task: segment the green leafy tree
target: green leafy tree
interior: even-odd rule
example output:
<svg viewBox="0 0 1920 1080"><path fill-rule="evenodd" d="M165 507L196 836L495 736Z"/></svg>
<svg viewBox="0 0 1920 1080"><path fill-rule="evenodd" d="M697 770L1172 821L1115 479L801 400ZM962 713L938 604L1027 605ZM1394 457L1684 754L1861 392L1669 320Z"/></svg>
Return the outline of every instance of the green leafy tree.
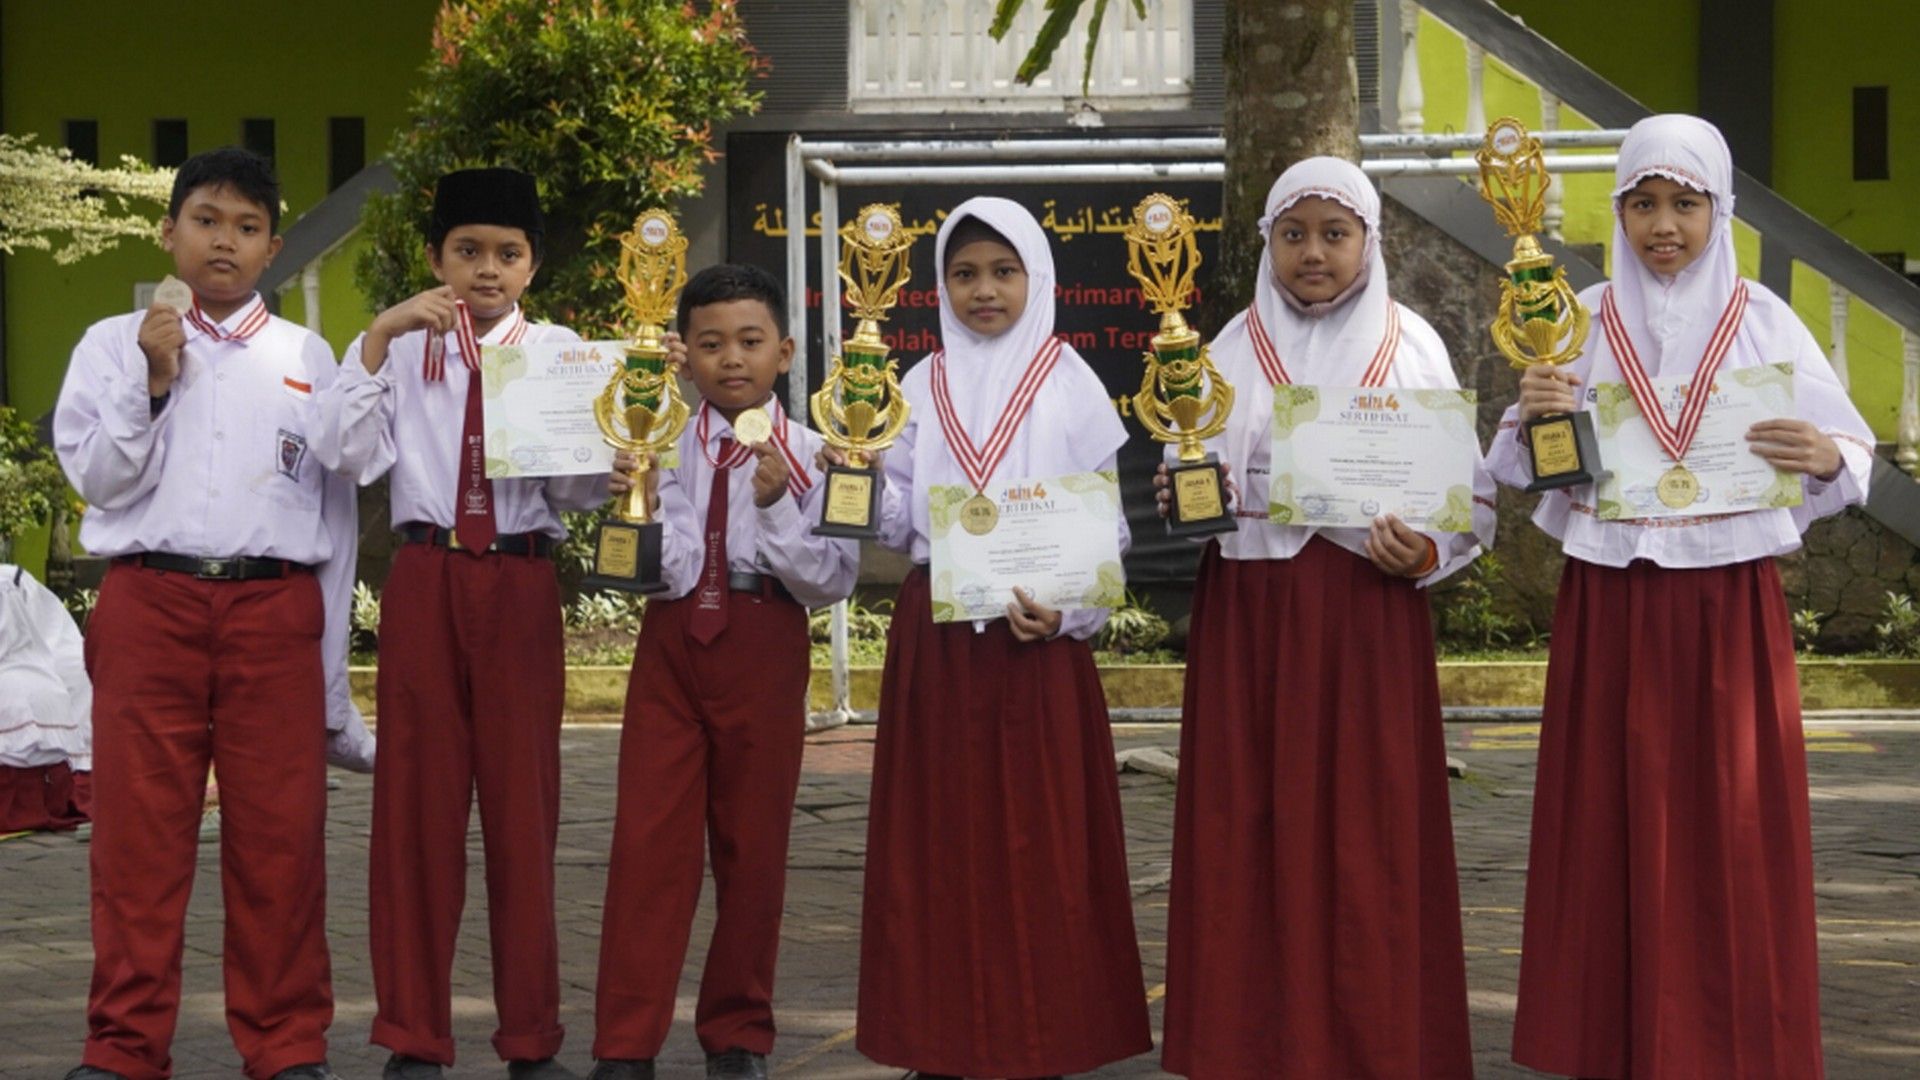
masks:
<svg viewBox="0 0 1920 1080"><path fill-rule="evenodd" d="M357 282L378 309L433 285L422 245L436 177L463 167L511 166L537 178L547 223L543 265L526 300L532 311L589 335L619 332L622 292L613 274L618 254L617 235L629 229L637 212L701 190L703 166L716 159L712 125L758 108L761 94L749 85L765 66L750 44L733 0L712 0L702 12L682 0L451 0L442 6L408 123L396 136L388 156L401 184L396 192L369 200L362 221L372 242L356 266Z"/></svg>
<svg viewBox="0 0 1920 1080"><path fill-rule="evenodd" d="M56 511L67 507L69 496L65 479L52 449L40 441L33 425L10 406L0 405L0 543L11 539L30 529L48 525Z"/></svg>

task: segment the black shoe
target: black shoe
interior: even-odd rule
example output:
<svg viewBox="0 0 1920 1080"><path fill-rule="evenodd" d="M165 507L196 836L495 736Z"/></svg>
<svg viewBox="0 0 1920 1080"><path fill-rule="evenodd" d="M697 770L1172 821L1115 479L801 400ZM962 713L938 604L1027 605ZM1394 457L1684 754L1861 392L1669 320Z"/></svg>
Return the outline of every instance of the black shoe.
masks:
<svg viewBox="0 0 1920 1080"><path fill-rule="evenodd" d="M84 1064L73 1069L65 1076L65 1080L128 1080L125 1076L119 1073Z"/></svg>
<svg viewBox="0 0 1920 1080"><path fill-rule="evenodd" d="M711 1080L769 1080L765 1055L751 1052L740 1047L734 1047L720 1053L707 1055L706 1076Z"/></svg>
<svg viewBox="0 0 1920 1080"><path fill-rule="evenodd" d="M390 1056L382 1071L382 1080L443 1080L443 1065L403 1055L397 1053Z"/></svg>
<svg viewBox="0 0 1920 1080"><path fill-rule="evenodd" d="M273 1080L338 1080L325 1061L298 1065L281 1070L274 1074Z"/></svg>
<svg viewBox="0 0 1920 1080"><path fill-rule="evenodd" d="M579 1080L578 1076L552 1057L539 1060L516 1060L508 1062L508 1080Z"/></svg>
<svg viewBox="0 0 1920 1080"><path fill-rule="evenodd" d="M652 1059L639 1060L629 1059L609 1059L598 1061L589 1073L588 1080L655 1080L655 1067Z"/></svg>

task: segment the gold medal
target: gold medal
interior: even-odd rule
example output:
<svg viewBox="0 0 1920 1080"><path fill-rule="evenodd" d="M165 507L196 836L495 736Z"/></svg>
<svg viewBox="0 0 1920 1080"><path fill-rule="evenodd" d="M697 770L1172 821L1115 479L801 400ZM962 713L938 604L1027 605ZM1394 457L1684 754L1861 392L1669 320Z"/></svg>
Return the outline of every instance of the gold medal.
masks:
<svg viewBox="0 0 1920 1080"><path fill-rule="evenodd" d="M170 308L183 316L193 309L194 303L194 294L190 286L172 275L167 275L155 288L152 299L153 304Z"/></svg>
<svg viewBox="0 0 1920 1080"><path fill-rule="evenodd" d="M1657 497L1667 507L1678 510L1694 505L1699 492L1699 481L1683 464L1677 464L1661 476L1656 486Z"/></svg>
<svg viewBox="0 0 1920 1080"><path fill-rule="evenodd" d="M997 525L999 514L997 504L983 494L977 494L961 504L959 511L961 526L971 535L982 536L992 531Z"/></svg>
<svg viewBox="0 0 1920 1080"><path fill-rule="evenodd" d="M742 412L735 418L732 425L735 436L741 443L750 446L756 446L766 441L772 434L772 424L765 411L759 408L754 408Z"/></svg>

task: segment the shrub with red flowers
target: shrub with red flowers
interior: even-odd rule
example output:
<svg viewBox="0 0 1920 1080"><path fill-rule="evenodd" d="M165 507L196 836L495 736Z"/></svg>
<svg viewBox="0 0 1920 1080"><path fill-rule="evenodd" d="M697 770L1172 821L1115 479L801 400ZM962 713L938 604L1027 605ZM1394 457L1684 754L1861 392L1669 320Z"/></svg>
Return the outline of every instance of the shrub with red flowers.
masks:
<svg viewBox="0 0 1920 1080"><path fill-rule="evenodd" d="M750 86L765 64L752 48L733 0L712 0L702 5L677 0L449 0L440 11L414 103L387 156L402 183L396 192L369 200L362 219L372 243L356 264L356 281L379 309L433 284L423 253L423 230L437 176L463 167L508 166L528 172L538 181L548 227L541 271L526 299L534 314L571 326L587 337L619 331L622 291L612 275L618 258L617 235L629 229L637 212L701 190L702 166L717 158L712 126L758 108L761 94Z"/></svg>

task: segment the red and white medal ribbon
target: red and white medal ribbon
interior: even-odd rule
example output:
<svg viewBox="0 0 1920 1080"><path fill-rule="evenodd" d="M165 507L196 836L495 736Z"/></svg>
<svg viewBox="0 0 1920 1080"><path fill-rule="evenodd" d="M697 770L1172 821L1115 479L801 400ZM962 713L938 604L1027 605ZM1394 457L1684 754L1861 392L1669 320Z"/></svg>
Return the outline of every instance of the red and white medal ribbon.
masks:
<svg viewBox="0 0 1920 1080"><path fill-rule="evenodd" d="M787 417L779 401L775 399L772 403L772 438L788 464L787 490L797 499L812 487L812 479L801 459L789 443ZM715 469L731 469L744 464L753 457L752 448L735 438L730 450L724 457L716 457L712 449L711 430L711 418L716 410L703 400L695 426L695 437L707 462Z"/></svg>
<svg viewBox="0 0 1920 1080"><path fill-rule="evenodd" d="M471 310L465 301L456 300L456 321L454 329L450 333L456 337L465 367L472 373L480 369L481 345L475 330ZM426 381L443 381L445 377L447 347L444 334L429 332L423 362L423 376ZM522 343L527 331L528 323L521 309L517 305L507 318L506 328L501 338L501 344L512 345Z"/></svg>
<svg viewBox="0 0 1920 1080"><path fill-rule="evenodd" d="M231 332L224 330L203 313L196 298L186 317L200 332L216 341L246 341L266 326L271 316L262 298L256 294L245 310L243 316Z"/></svg>
<svg viewBox="0 0 1920 1080"><path fill-rule="evenodd" d="M1738 333L1748 301L1748 286L1741 280L1730 297L1689 384L1677 423L1669 420L1616 307L1611 286L1605 292L1601 308L1602 324L1610 347L1636 401L1658 441L1676 464L1682 461L1701 424L1714 379Z"/></svg>
<svg viewBox="0 0 1920 1080"><path fill-rule="evenodd" d="M944 351L934 354L931 382L936 411L946 443L976 492L984 492L993 472L1004 458L1015 434L1026 417L1041 386L1057 362L1062 346L1061 339L1054 337L1047 340L1035 354L1009 399L985 443L976 447L957 418L948 386Z"/></svg>
<svg viewBox="0 0 1920 1080"><path fill-rule="evenodd" d="M1393 365L1401 335L1401 329L1397 303L1389 303L1387 325L1381 341L1358 385L1366 387L1383 387ZM1285 368L1278 351L1259 316L1258 305L1249 307L1249 332L1257 359L1271 386L1291 384L1292 380Z"/></svg>

